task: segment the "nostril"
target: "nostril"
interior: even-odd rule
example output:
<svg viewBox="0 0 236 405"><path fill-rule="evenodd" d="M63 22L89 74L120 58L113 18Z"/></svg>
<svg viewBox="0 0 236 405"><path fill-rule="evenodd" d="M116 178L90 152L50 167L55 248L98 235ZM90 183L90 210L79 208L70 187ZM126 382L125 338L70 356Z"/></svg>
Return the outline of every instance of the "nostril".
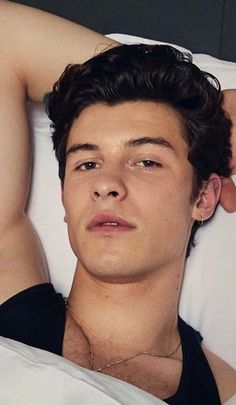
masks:
<svg viewBox="0 0 236 405"><path fill-rule="evenodd" d="M117 197L118 196L118 192L116 191L112 191L107 194L110 195L114 197Z"/></svg>
<svg viewBox="0 0 236 405"><path fill-rule="evenodd" d="M104 190L105 191L97 192L99 191L94 191L93 193L93 197L97 200L101 198L103 199L108 197L112 197L115 198L119 196L119 192L117 191L110 191L108 192Z"/></svg>

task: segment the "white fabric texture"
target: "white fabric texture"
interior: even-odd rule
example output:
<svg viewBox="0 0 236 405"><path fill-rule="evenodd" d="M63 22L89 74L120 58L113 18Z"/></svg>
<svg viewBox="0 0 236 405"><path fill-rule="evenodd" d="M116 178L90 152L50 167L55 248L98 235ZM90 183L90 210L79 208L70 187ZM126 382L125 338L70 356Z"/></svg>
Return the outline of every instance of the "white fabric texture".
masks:
<svg viewBox="0 0 236 405"><path fill-rule="evenodd" d="M212 221L202 227L197 235L198 243L192 252L187 264L180 304L180 314L187 322L201 332L204 338L204 343L211 350L236 368L235 338L236 334L235 310L236 304L236 214L228 214L219 206ZM74 404L78 401L84 404L134 404L135 400L139 404L159 404L163 402L129 385L76 366L62 358L39 350L27 348L23 345L1 338L0 355L1 379L0 402L6 405L15 403L20 404ZM45 250L52 281L57 290L67 296L72 281L76 260L70 248L65 224L63 220L64 213L60 199L60 184L57 174L58 169L50 138L49 122L42 105L29 105L29 112L33 135L35 153L30 200L28 204L28 212L38 232ZM236 63L221 61L206 55L192 55L199 67L216 75L220 81L223 88L236 88ZM145 39L116 34L114 38L123 42L150 42ZM24 398L25 402L11 402L13 397ZM236 404L235 396L227 405Z"/></svg>

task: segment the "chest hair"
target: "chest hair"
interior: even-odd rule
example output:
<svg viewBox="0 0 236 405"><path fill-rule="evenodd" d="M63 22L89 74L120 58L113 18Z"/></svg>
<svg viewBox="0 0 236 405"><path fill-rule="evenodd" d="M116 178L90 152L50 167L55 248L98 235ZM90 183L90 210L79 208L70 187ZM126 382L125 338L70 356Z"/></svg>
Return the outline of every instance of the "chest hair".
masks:
<svg viewBox="0 0 236 405"><path fill-rule="evenodd" d="M102 373L106 374L134 385L153 395L163 399L170 397L177 391L182 371L182 363L181 359L175 358L165 358L151 357L146 355L142 355L129 362L122 363L118 365L104 369ZM67 317L63 345L63 357L64 357L81 366L86 368L91 369L91 349L89 343L81 329L69 314ZM109 343L103 344L96 346L96 353L94 359L94 370L118 359L109 357Z"/></svg>

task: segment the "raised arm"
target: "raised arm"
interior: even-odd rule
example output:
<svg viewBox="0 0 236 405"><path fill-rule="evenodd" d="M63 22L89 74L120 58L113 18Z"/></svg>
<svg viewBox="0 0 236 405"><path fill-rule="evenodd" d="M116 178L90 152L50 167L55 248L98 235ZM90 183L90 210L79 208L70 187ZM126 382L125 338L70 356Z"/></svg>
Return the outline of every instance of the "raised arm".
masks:
<svg viewBox="0 0 236 405"><path fill-rule="evenodd" d="M48 280L46 263L38 237L25 213L30 174L30 141L24 105L26 96L35 101L42 101L44 95L52 86L67 64L75 62L79 63L94 55L97 50L101 50L110 45L111 41L96 33L60 18L31 8L0 0L0 52L1 56L0 71L0 162L1 166L0 175L0 294L0 303L23 289Z"/></svg>

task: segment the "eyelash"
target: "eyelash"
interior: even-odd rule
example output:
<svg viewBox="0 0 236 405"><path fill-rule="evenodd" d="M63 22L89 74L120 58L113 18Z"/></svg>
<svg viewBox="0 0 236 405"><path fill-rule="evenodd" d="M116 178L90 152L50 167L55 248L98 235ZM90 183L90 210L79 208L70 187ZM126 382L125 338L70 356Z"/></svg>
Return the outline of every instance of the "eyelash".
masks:
<svg viewBox="0 0 236 405"><path fill-rule="evenodd" d="M91 161L87 161L89 162L85 162L79 165L75 168L75 170L80 171L87 171L97 168L93 166L99 165L100 168L101 166L102 165L97 162ZM94 167L90 167L86 169L87 168L83 169L82 168L83 166L86 167L86 165L91 165Z"/></svg>
<svg viewBox="0 0 236 405"><path fill-rule="evenodd" d="M158 162L148 159L144 159L146 160L142 160L135 163L138 164L143 163L145 164L142 166L137 165L140 167L143 167L149 169L157 168L158 167L162 167L162 165Z"/></svg>
<svg viewBox="0 0 236 405"><path fill-rule="evenodd" d="M148 159L144 159L133 163L134 166L142 167L146 169L148 169L159 168L163 166L158 162ZM100 163L93 161L88 161L82 163L75 168L76 171L87 171L99 168L101 167L101 163ZM142 163L143 163L143 165L139 164ZM87 169L86 167L87 165Z"/></svg>

